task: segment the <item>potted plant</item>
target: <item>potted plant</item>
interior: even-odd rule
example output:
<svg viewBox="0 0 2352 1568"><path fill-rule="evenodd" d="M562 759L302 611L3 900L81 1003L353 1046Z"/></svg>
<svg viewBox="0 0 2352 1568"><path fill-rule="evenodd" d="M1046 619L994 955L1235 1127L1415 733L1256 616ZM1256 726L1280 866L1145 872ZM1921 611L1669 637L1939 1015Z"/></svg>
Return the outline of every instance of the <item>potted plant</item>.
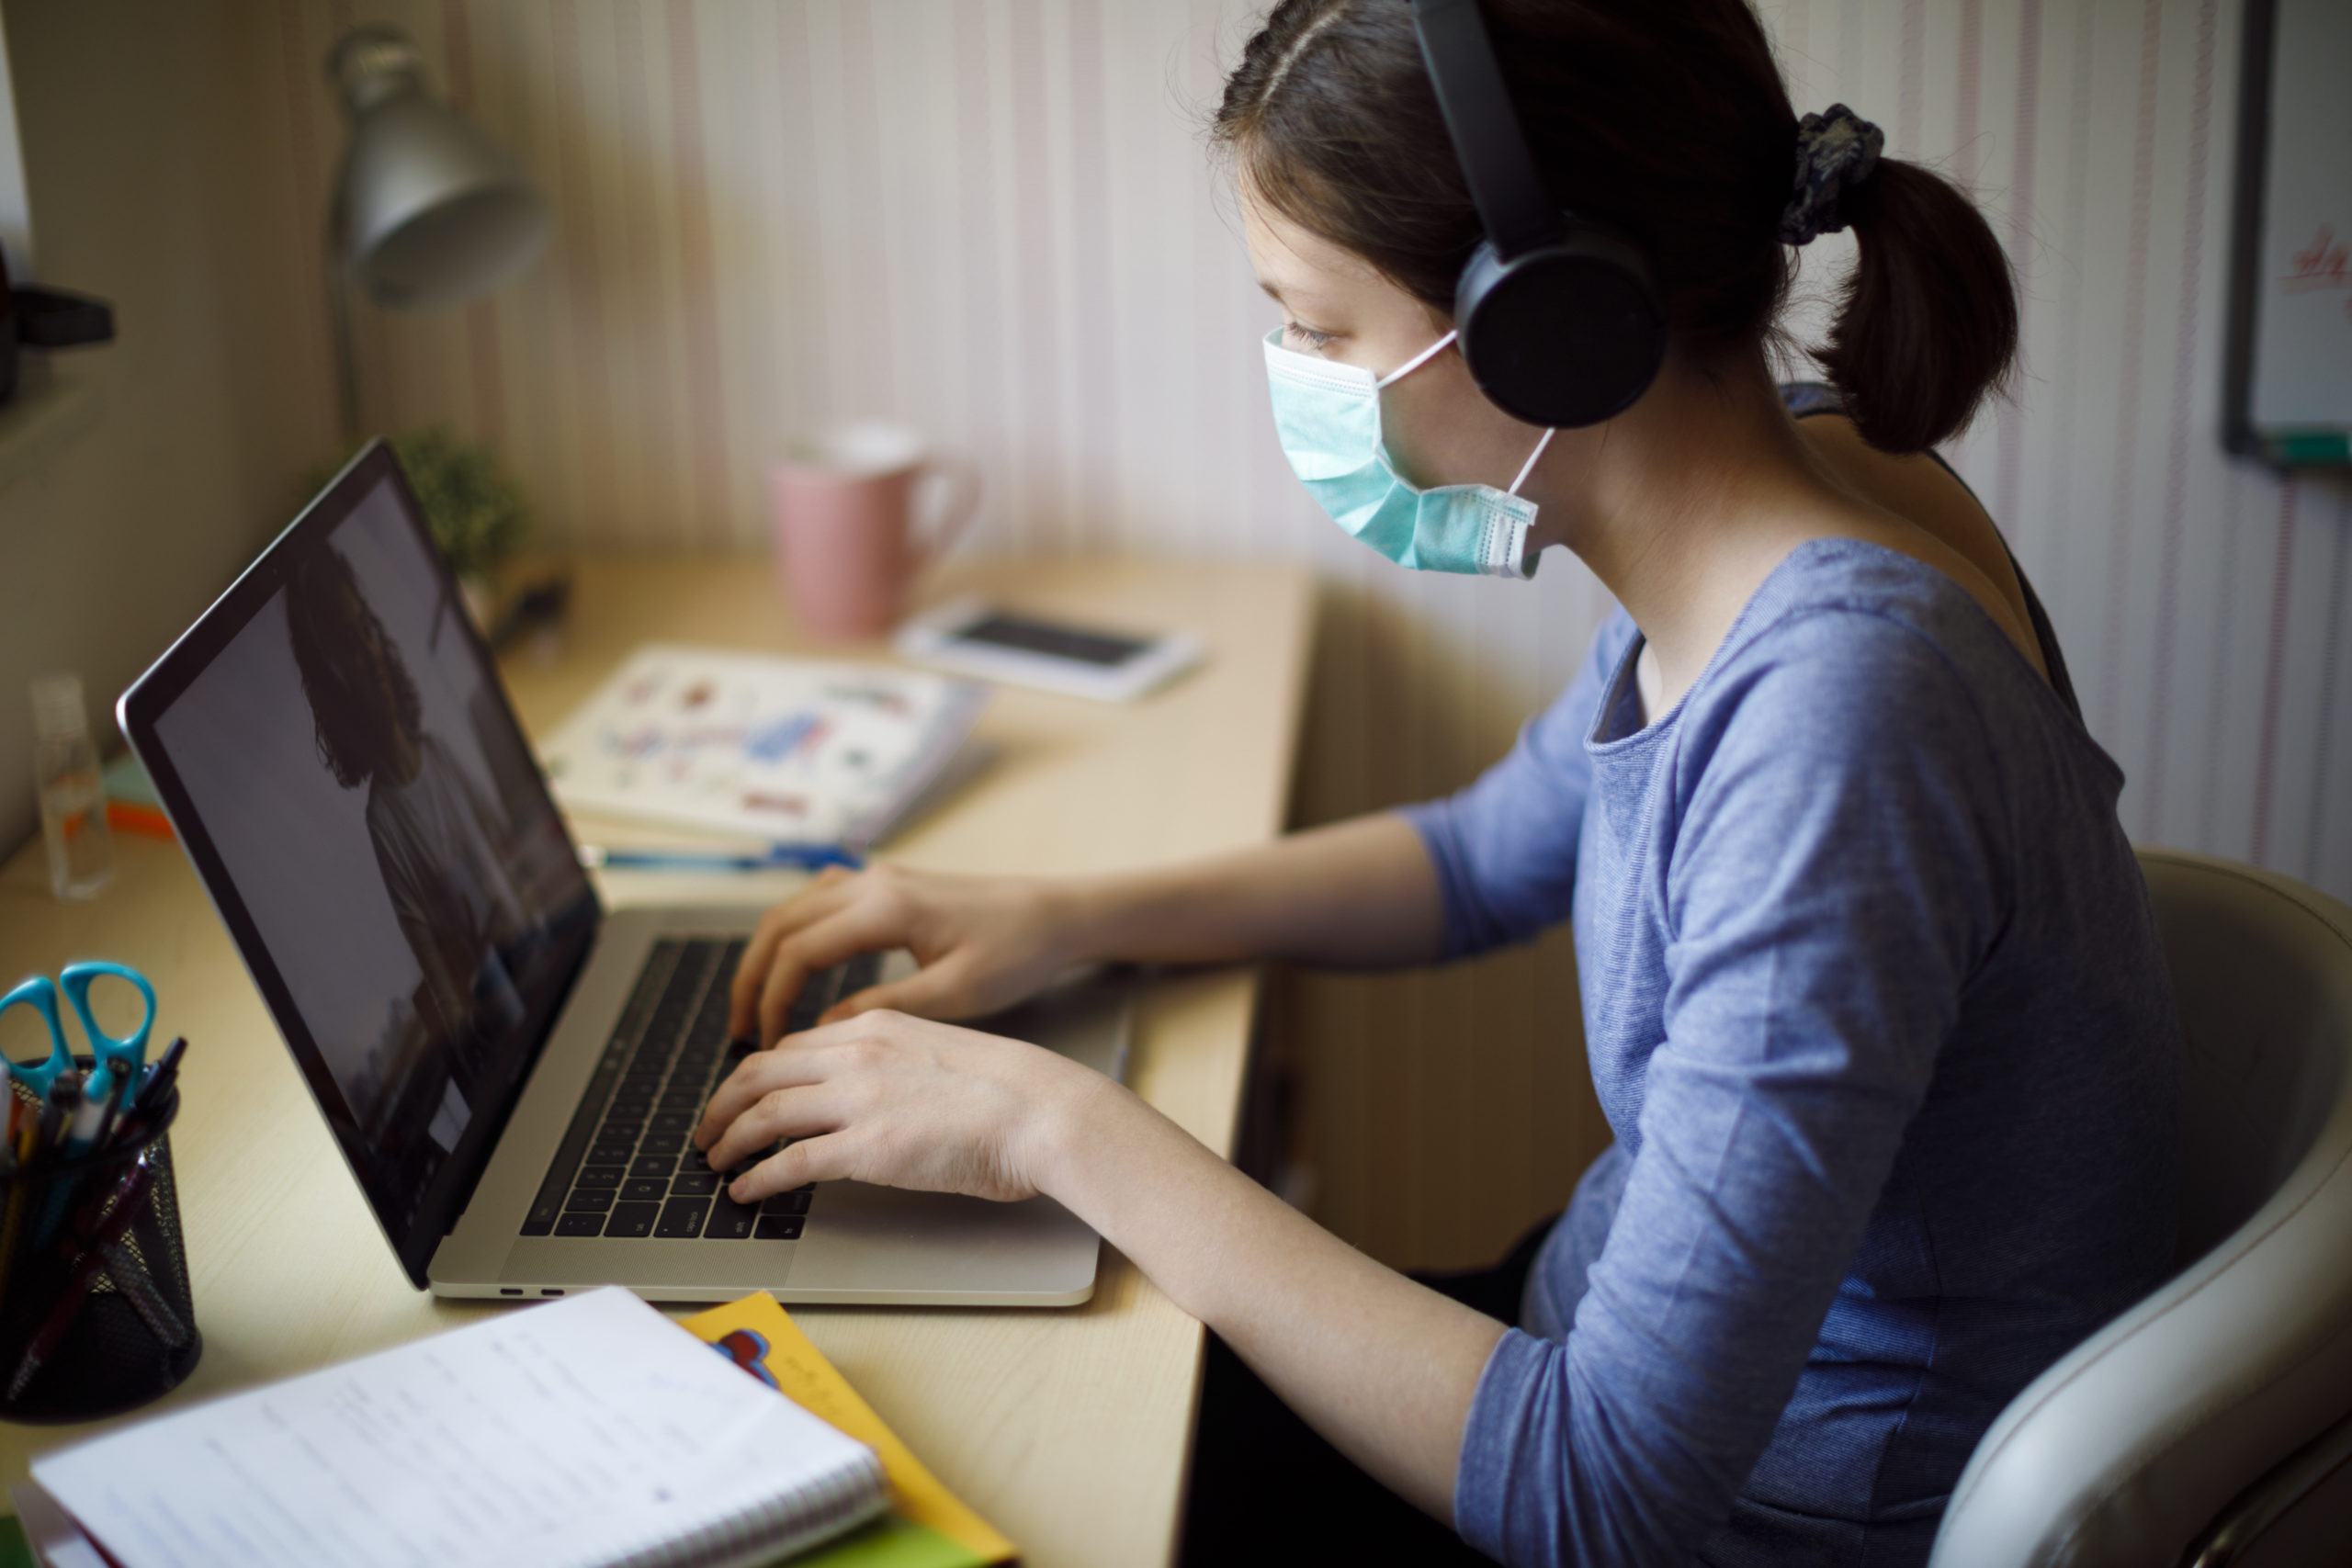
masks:
<svg viewBox="0 0 2352 1568"><path fill-rule="evenodd" d="M436 424L388 439L421 505L432 539L458 580L469 610L479 626L489 626L495 570L514 554L529 532L531 518L521 493L487 447L460 441L445 426ZM312 476L312 491L324 487L332 472Z"/></svg>

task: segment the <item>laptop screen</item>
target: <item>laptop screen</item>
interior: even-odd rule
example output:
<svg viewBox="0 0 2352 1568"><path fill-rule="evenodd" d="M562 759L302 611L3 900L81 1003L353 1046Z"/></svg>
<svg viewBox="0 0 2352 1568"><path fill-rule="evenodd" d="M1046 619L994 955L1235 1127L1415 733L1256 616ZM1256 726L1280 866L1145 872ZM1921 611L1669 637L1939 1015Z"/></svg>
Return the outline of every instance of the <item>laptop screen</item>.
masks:
<svg viewBox="0 0 2352 1568"><path fill-rule="evenodd" d="M393 1246L416 1281L463 1201L594 929L594 897L491 664L389 451L376 446L356 462L123 700L123 722Z"/></svg>

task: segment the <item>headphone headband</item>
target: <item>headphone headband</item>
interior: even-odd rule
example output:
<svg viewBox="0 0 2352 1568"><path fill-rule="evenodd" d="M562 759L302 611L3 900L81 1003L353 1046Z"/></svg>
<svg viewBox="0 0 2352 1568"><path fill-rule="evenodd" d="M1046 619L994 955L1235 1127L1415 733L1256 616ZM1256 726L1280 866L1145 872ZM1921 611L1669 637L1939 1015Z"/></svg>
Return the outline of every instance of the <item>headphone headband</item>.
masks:
<svg viewBox="0 0 2352 1568"><path fill-rule="evenodd" d="M1456 279L1453 316L1459 351L1474 382L1493 403L1522 421L1554 429L1595 424L1630 407L1652 382L1665 355L1668 325L1642 254L1623 236L1555 205L1521 129L1476 0L1411 0L1416 34L1456 157L1486 234Z"/></svg>
<svg viewBox="0 0 2352 1568"><path fill-rule="evenodd" d="M1475 0L1413 0L1412 7L1418 41L1472 198L1488 238L1504 260L1560 235L1562 223L1521 131Z"/></svg>

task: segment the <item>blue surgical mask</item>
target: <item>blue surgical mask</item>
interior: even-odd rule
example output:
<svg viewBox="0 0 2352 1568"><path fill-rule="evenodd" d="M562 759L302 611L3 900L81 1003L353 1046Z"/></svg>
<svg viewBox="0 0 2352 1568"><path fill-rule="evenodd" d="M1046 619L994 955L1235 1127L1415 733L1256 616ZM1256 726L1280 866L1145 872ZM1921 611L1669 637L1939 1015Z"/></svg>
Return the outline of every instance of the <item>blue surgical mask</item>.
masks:
<svg viewBox="0 0 2352 1568"><path fill-rule="evenodd" d="M1422 366L1454 342L1452 332L1388 376L1284 348L1279 328L1264 340L1273 413L1281 446L1296 475L1337 524L1392 561L1415 570L1531 578L1537 561L1526 544L1536 506L1517 494L1552 435L1547 429L1508 491L1485 485L1453 485L1422 490L1398 477L1384 450L1380 391Z"/></svg>

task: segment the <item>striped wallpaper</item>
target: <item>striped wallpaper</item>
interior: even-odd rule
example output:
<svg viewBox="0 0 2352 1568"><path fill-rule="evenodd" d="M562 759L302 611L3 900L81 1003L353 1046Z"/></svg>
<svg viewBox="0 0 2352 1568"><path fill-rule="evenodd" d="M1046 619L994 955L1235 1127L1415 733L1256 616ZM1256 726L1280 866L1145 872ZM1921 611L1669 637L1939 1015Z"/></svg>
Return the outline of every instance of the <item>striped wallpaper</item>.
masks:
<svg viewBox="0 0 2352 1568"><path fill-rule="evenodd" d="M311 201L286 243L315 250L340 127L318 65L337 29L356 19L392 19L419 38L445 85L539 174L560 213L549 257L493 301L442 317L361 317L366 410L382 428L443 419L504 449L559 540L659 548L751 544L761 536L761 468L782 436L843 415L895 413L983 463L989 496L971 548L1289 555L1314 559L1330 585L1297 813L1306 822L1442 790L1468 778L1568 676L1607 601L1589 573L1555 552L1532 586L1403 574L1337 534L1289 478L1270 431L1256 339L1273 319L1250 277L1227 191L1204 159L1200 127L1257 7L1204 0L277 0L286 152ZM2352 897L2352 496L2341 479L2278 478L2223 458L2215 432L2241 16L2219 0L1783 0L1765 6L1802 110L1844 100L1885 127L1893 154L1926 159L1973 188L2011 252L2026 293L2024 365L2014 401L1982 420L1949 455L1992 507L2051 610L2098 735L2130 774L2122 818L2134 838L2245 856ZM1382 1256L1412 1264L1472 1260L1558 1200L1600 1138L1575 1044L1573 959L1562 939L1436 976L1297 979L1278 990L1272 1043L1301 1074L1304 1143L1326 1219ZM1809 251L1796 326L1815 333L1841 254L1834 239Z"/></svg>

